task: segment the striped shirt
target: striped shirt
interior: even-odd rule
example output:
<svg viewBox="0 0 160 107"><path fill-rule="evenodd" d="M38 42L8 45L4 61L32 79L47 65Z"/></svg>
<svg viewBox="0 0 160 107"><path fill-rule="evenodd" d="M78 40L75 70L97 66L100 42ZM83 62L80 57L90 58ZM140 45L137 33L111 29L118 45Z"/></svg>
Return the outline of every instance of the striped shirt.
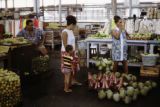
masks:
<svg viewBox="0 0 160 107"><path fill-rule="evenodd" d="M64 68L71 69L72 69L72 67L73 57L68 55L65 55L63 56Z"/></svg>

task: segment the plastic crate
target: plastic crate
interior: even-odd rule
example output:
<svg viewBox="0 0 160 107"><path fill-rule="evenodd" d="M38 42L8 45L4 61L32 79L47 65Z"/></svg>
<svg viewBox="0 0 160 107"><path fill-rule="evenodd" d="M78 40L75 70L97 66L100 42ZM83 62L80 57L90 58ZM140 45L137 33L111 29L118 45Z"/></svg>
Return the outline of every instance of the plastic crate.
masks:
<svg viewBox="0 0 160 107"><path fill-rule="evenodd" d="M145 66L155 66L157 61L157 58L160 56L156 54L150 55L146 55L142 54L142 64Z"/></svg>
<svg viewBox="0 0 160 107"><path fill-rule="evenodd" d="M140 76L151 77L159 77L160 69L160 65L158 65L150 67L146 66L141 66L140 72Z"/></svg>

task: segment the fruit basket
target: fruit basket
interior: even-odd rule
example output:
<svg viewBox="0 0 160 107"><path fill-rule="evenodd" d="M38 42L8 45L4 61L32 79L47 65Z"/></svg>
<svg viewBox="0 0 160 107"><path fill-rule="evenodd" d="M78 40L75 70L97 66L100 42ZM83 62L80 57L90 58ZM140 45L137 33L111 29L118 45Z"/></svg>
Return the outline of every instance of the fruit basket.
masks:
<svg viewBox="0 0 160 107"><path fill-rule="evenodd" d="M155 66L156 64L157 58L160 56L157 54L141 54L142 58L142 64L145 66Z"/></svg>

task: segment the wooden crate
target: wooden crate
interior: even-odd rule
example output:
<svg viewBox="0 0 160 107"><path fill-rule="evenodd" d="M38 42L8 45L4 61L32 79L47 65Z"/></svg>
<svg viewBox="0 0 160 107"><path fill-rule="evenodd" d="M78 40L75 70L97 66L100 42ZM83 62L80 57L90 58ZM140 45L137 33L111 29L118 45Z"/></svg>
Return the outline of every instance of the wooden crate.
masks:
<svg viewBox="0 0 160 107"><path fill-rule="evenodd" d="M141 65L143 66L141 66L140 74L141 76L152 77L159 77L160 67L160 65L150 67L146 66Z"/></svg>

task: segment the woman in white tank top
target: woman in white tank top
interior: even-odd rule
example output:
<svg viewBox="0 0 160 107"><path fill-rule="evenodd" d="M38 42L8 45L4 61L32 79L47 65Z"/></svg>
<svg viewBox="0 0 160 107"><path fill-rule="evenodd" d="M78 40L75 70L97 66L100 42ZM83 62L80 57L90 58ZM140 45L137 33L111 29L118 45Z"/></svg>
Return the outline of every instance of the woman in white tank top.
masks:
<svg viewBox="0 0 160 107"><path fill-rule="evenodd" d="M81 83L77 82L77 80L75 78L76 73L77 75L77 71L79 67L78 60L78 56L76 56L75 51L75 37L73 33L73 29L75 28L77 21L76 22L76 17L75 17L71 15L70 15L66 17L67 23L67 27L62 31L62 35L61 36L62 40L61 55L61 71L64 75L64 81L66 77L67 78L72 78L69 80L72 80L68 83L72 83L70 85L76 84L77 85L81 85ZM73 51L74 51L72 56L73 58L73 68L74 68L72 72L71 71L71 76L70 74L66 74L65 71L63 61L63 57L66 53L65 48L68 45L72 45L73 49ZM65 82L64 84L64 91L66 92L70 92L73 90L69 89L69 88L68 86L67 88Z"/></svg>
<svg viewBox="0 0 160 107"><path fill-rule="evenodd" d="M65 52L65 46L64 45L72 45L73 46L73 49L75 51L75 36L74 36L73 31L68 28L66 28L62 31L62 47L61 47L61 50L62 52ZM67 36L67 37L64 37ZM63 41L65 41L63 42ZM64 43L64 42L66 42Z"/></svg>

